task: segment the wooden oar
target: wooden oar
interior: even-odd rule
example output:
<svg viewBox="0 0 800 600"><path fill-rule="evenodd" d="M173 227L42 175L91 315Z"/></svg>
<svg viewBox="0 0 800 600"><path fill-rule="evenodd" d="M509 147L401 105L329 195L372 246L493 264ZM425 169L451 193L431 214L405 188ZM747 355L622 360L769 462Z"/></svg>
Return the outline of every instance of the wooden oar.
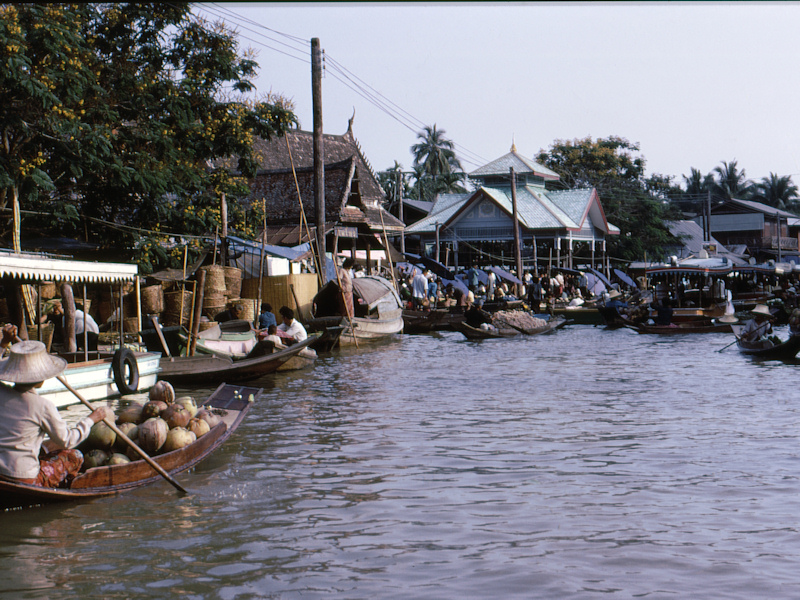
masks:
<svg viewBox="0 0 800 600"><path fill-rule="evenodd" d="M716 351L717 352L721 352L739 341L739 339L737 336L736 339L732 342L724 347Z"/></svg>
<svg viewBox="0 0 800 600"><path fill-rule="evenodd" d="M114 422L107 418L103 418L105 424L115 432L116 436L120 438L125 442L145 460L152 468L175 488L185 494L189 493L177 482L157 463L148 455L134 442L117 427ZM81 403L91 410L94 410L90 403L81 396L79 392L72 387L63 376L55 377L71 392L76 396Z"/></svg>

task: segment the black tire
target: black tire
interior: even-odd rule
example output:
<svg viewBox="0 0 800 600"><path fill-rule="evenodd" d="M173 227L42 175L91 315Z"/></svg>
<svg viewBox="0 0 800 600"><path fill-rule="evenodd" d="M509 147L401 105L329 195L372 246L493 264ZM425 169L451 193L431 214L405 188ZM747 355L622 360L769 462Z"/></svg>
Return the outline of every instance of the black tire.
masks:
<svg viewBox="0 0 800 600"><path fill-rule="evenodd" d="M121 348L115 352L112 361L112 368L115 382L121 395L133 394L137 391L139 382L139 376L138 365L134 354L129 348ZM128 375L127 380L125 375L126 371L127 366Z"/></svg>

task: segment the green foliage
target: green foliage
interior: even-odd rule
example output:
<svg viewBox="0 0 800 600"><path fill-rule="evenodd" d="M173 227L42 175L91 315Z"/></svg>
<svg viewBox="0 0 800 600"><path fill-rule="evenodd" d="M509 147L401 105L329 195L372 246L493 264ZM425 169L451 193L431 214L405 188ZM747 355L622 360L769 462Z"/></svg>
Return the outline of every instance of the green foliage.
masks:
<svg viewBox="0 0 800 600"><path fill-rule="evenodd" d="M624 260L642 260L646 255L648 259L665 256L664 247L675 241L664 224L664 220L674 216L667 201L668 194L674 187L670 178L658 174L645 179L645 159L637 154L640 146L620 137L613 136L594 140L590 137L572 141L556 140L548 151L541 150L535 159L560 175L562 184L569 188L592 187L597 189L608 221L621 229L621 235L609 237L609 250L612 255Z"/></svg>
<svg viewBox="0 0 800 600"><path fill-rule="evenodd" d="M769 177L762 178L762 181L755 186L756 191L754 199L770 206L784 210L797 208L798 196L798 190L797 186L793 184L791 176L779 176L774 173L770 173Z"/></svg>
<svg viewBox="0 0 800 600"><path fill-rule="evenodd" d="M417 136L420 141L411 147L411 151L414 157L413 167L416 174L416 183L412 192L412 196L420 200L432 201L437 193L457 193L467 191L461 184L464 178L462 173L463 169L456 155L453 142L444 136L446 130L440 129L435 125L426 127Z"/></svg>
<svg viewBox="0 0 800 600"><path fill-rule="evenodd" d="M211 25L192 17L188 3L124 3L92 5L2 5L0 24L0 83L0 116L10 151L0 150L0 208L13 188L35 190L23 198L23 207L45 215L26 219L24 231L65 235L84 230L90 239L139 256L144 269L174 265L174 252L165 250L154 240L142 239L130 229L103 226L102 221L152 230L199 234L211 233L219 223L219 197L226 193L234 220L232 226L244 233L258 226L238 202L247 195L246 177L254 175L258 162L254 139L281 135L297 122L289 104L276 97L259 100L230 97L230 89L239 94L252 91L257 64L239 49L235 35L220 24Z"/></svg>

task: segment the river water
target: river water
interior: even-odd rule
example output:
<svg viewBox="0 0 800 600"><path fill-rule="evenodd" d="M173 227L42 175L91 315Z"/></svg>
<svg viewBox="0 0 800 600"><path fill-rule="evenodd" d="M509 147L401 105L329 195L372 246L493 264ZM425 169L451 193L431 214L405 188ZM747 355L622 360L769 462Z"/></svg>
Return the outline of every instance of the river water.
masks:
<svg viewBox="0 0 800 600"><path fill-rule="evenodd" d="M314 370L274 375L259 382L266 393L226 445L194 470L177 476L191 494L181 498L165 481L112 499L0 513L0 598L349 598L353 599L548 598L800 598L800 412L797 389L800 364L752 360L732 347L718 353L733 337L715 334L662 338L589 326L572 326L547 336L468 342L458 333L408 337L321 358Z"/></svg>

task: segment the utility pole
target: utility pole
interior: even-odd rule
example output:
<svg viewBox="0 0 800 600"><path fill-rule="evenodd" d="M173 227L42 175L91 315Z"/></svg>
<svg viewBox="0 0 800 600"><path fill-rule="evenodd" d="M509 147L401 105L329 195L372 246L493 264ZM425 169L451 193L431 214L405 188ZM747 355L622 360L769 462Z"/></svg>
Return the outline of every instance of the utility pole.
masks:
<svg viewBox="0 0 800 600"><path fill-rule="evenodd" d="M326 268L325 209L323 124L322 113L322 58L319 38L312 38L311 42L312 66L312 93L313 115L313 175L315 208L316 240L321 280L325 281Z"/></svg>
<svg viewBox="0 0 800 600"><path fill-rule="evenodd" d="M513 221L514 245L517 276L520 281L524 281L523 276L523 270L521 254L521 246L519 230L517 207L516 186L516 181L514 168L510 167L511 188ZM518 296L521 296L522 289L517 289ZM517 284L518 288L522 288L520 284Z"/></svg>
<svg viewBox="0 0 800 600"><path fill-rule="evenodd" d="M396 183L395 196L398 203L398 216L400 221L403 222L403 230L401 230L401 236L400 240L401 244L401 253L405 254L405 245L404 222L404 213L402 187L402 173L398 170L396 174Z"/></svg>

